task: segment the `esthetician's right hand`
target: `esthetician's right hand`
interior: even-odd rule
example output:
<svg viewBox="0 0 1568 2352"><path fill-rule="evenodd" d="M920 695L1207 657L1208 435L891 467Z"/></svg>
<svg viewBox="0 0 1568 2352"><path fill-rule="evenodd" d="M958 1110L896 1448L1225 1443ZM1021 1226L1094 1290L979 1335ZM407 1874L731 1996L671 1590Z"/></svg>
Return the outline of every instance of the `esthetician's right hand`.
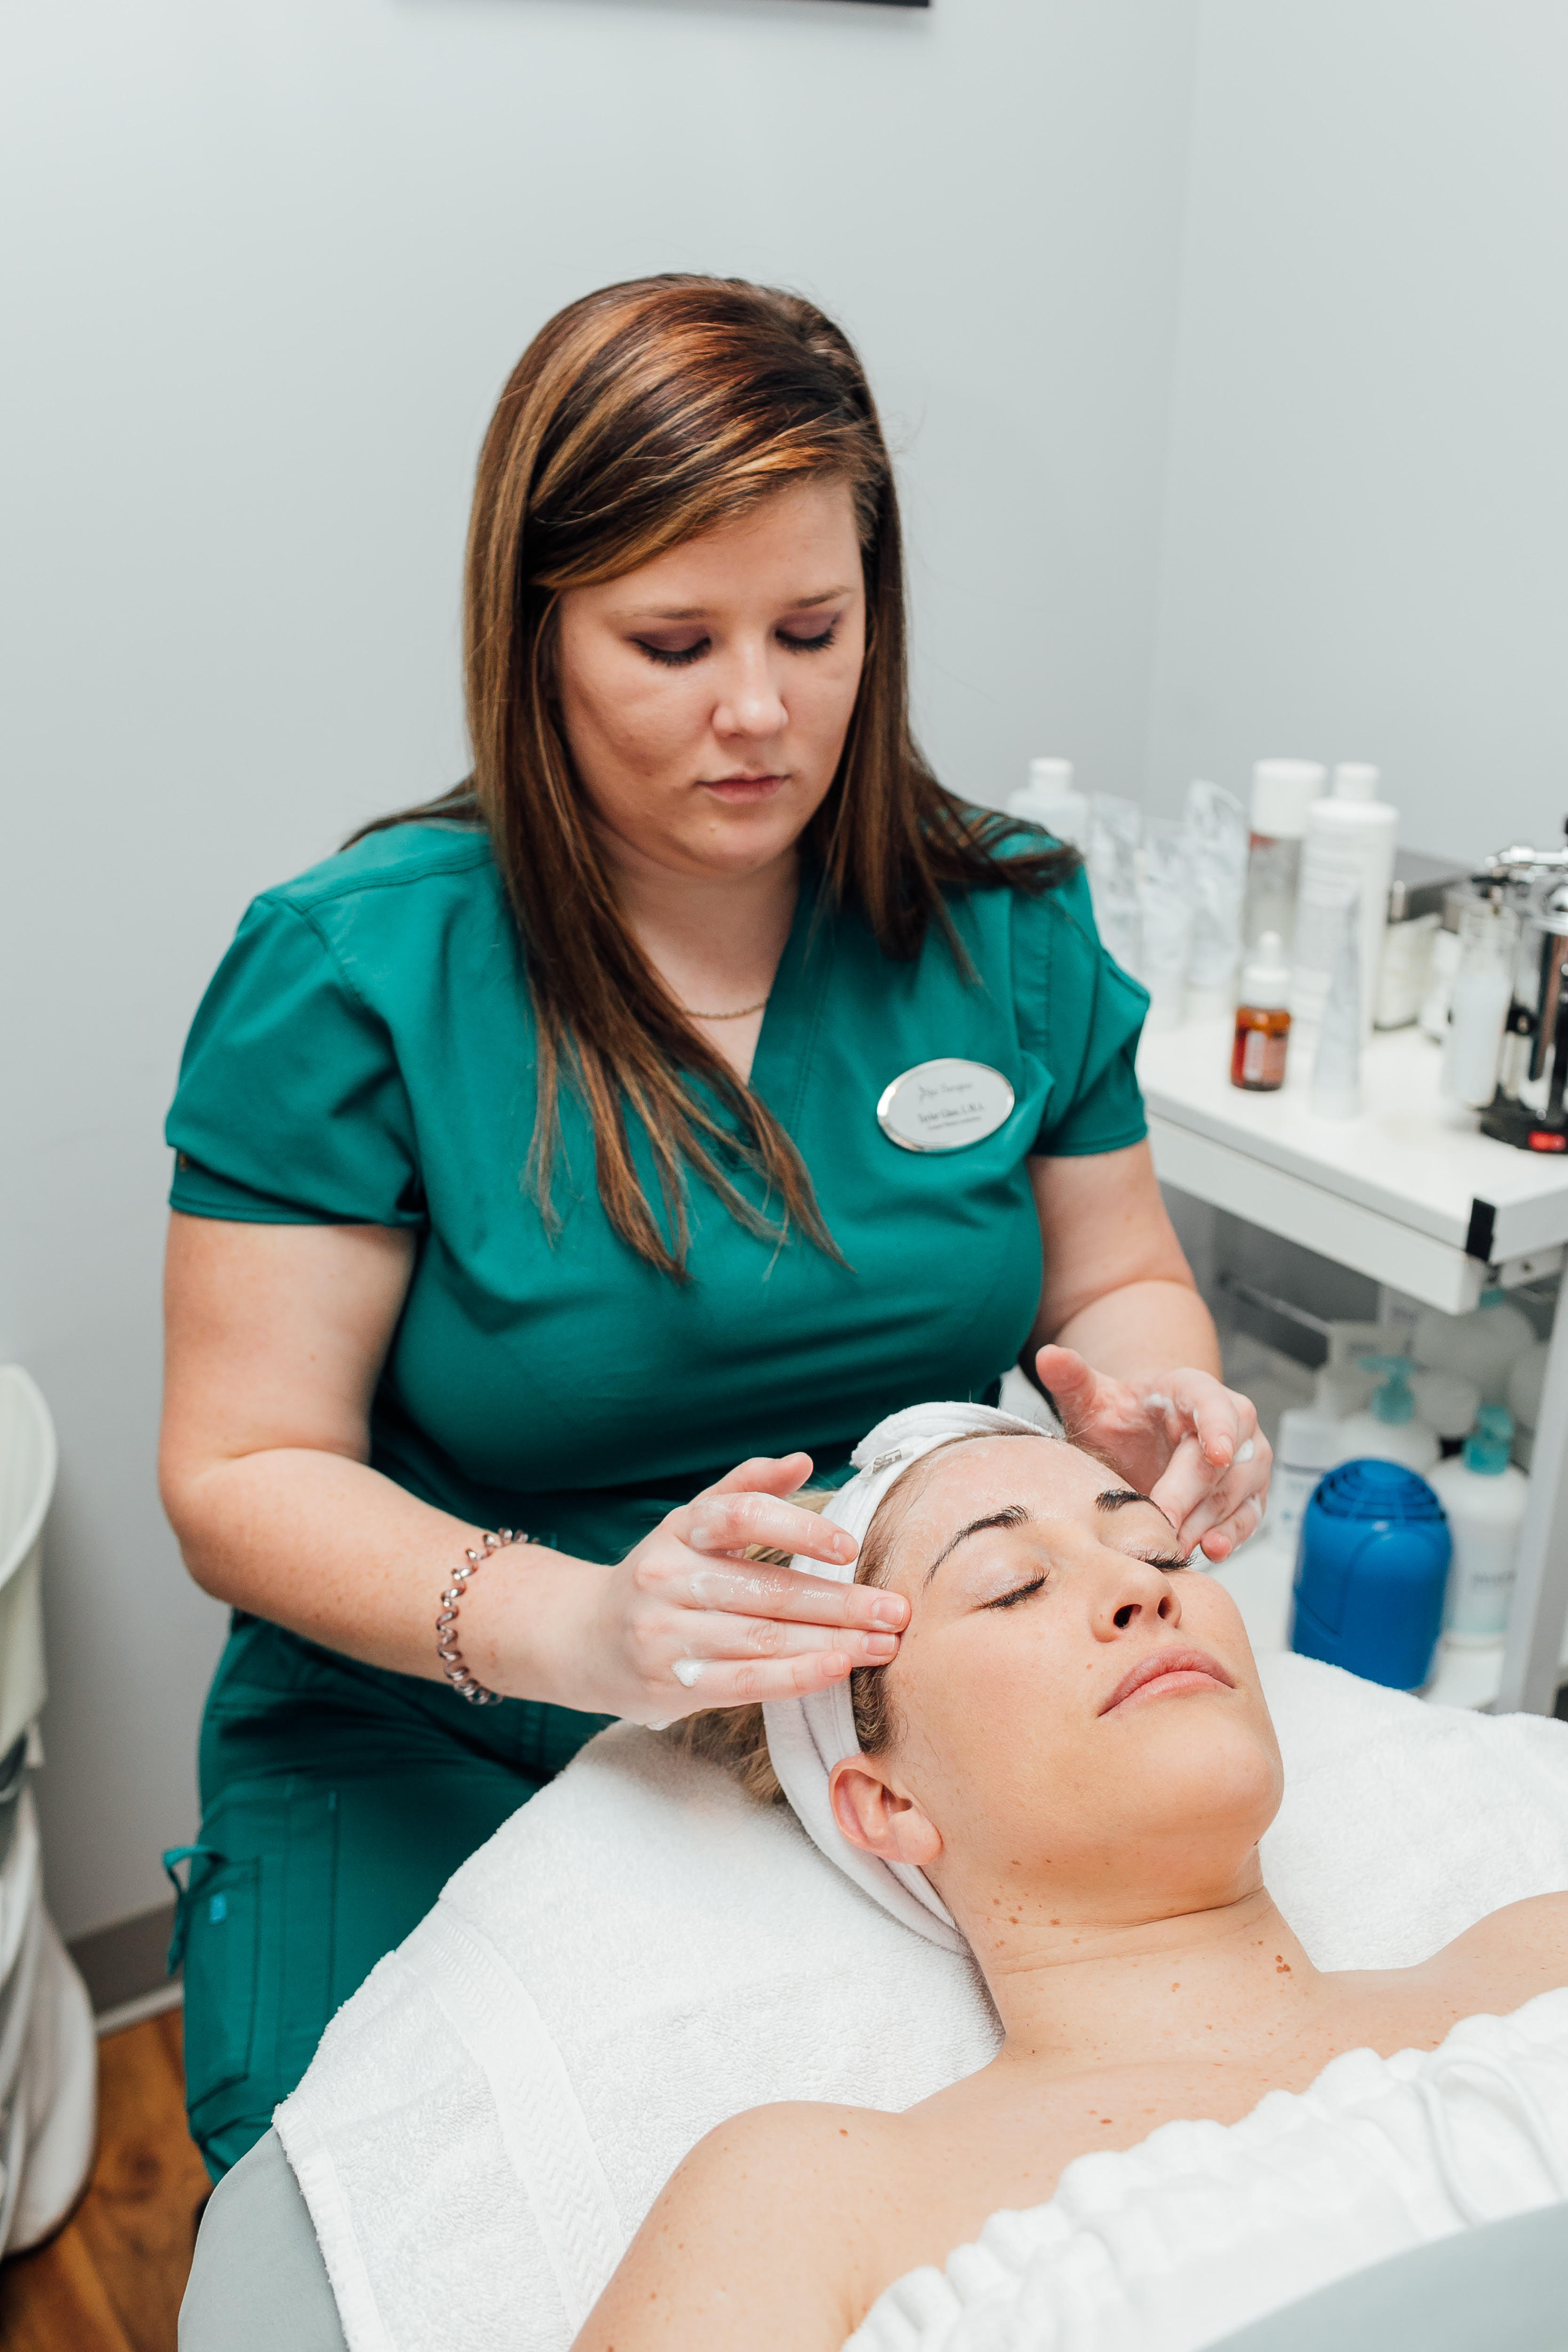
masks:
<svg viewBox="0 0 1568 2352"><path fill-rule="evenodd" d="M586 1633L592 1654L583 1705L634 1720L660 1725L701 1709L809 1695L846 1677L856 1666L886 1664L895 1654L910 1609L902 1596L743 1558L753 1545L847 1567L858 1547L842 1529L786 1500L811 1473L810 1456L796 1454L747 1461L687 1504L677 1507L604 1579Z"/></svg>

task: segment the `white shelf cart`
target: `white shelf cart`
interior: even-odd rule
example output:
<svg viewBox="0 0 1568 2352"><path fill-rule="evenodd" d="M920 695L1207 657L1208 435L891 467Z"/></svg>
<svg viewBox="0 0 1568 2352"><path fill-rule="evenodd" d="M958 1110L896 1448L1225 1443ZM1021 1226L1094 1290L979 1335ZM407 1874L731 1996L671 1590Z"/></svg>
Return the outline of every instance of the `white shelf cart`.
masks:
<svg viewBox="0 0 1568 2352"><path fill-rule="evenodd" d="M1139 1063L1155 1165L1162 1181L1450 1314L1472 1308L1486 1286L1515 1286L1561 1269L1568 1245L1568 1158L1519 1151L1455 1124L1437 1093L1438 1050L1415 1028L1373 1037L1363 1060L1363 1113L1349 1122L1322 1121L1309 1115L1304 1068L1276 1095L1251 1095L1229 1085L1230 1023L1205 1021L1144 1037ZM1568 1603L1568 1314L1555 1317L1532 1461L1531 1487L1508 1639L1502 1650L1447 1658L1430 1697L1550 1714L1559 1683ZM1238 1558L1235 1581L1250 1588L1255 1628L1266 1637L1275 1602L1289 1588L1289 1565L1270 1557L1266 1536Z"/></svg>

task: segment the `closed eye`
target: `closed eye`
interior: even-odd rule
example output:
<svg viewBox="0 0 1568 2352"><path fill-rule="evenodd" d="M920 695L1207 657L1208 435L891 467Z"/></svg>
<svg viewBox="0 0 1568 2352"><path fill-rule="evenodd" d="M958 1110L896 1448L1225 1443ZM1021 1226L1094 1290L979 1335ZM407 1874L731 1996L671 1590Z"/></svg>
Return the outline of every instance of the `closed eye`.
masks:
<svg viewBox="0 0 1568 2352"><path fill-rule="evenodd" d="M1043 1589L1047 1580L1043 1573L1031 1581L1016 1589L984 1605L986 1609L1004 1610L1017 1605Z"/></svg>
<svg viewBox="0 0 1568 2352"><path fill-rule="evenodd" d="M816 636L803 637L783 631L777 632L779 643L789 650L799 652L812 652L827 649L834 643L838 630L837 616Z"/></svg>
<svg viewBox="0 0 1568 2352"><path fill-rule="evenodd" d="M661 646L638 637L632 640L645 655L657 665L670 667L692 666L711 649L711 638L703 636L689 646L674 647ZM838 615L826 627L815 636L800 636L781 629L775 633L778 644L793 653L810 653L828 649L836 640L839 625Z"/></svg>
<svg viewBox="0 0 1568 2352"><path fill-rule="evenodd" d="M690 646L674 649L658 646L639 638L633 640L648 658L660 666L674 667L690 666L710 649L710 640L704 636Z"/></svg>
<svg viewBox="0 0 1568 2352"><path fill-rule="evenodd" d="M1163 1571L1172 1573L1186 1570L1188 1567L1187 1557L1150 1553L1135 1556L1144 1560L1145 1564L1151 1565Z"/></svg>

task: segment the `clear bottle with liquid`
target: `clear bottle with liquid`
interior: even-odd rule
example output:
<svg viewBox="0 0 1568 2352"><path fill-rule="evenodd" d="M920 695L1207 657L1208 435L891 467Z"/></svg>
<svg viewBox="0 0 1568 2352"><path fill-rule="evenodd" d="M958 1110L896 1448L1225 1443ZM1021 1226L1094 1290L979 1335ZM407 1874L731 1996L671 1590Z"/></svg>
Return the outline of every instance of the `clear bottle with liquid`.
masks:
<svg viewBox="0 0 1568 2352"><path fill-rule="evenodd" d="M1284 1084L1291 1016L1289 1008L1291 976L1279 932L1270 930L1263 935L1244 967L1239 1004L1237 1011L1230 1076L1234 1087L1249 1091L1276 1091Z"/></svg>
<svg viewBox="0 0 1568 2352"><path fill-rule="evenodd" d="M1253 770L1247 866L1242 925L1243 947L1248 952L1268 931L1279 935L1288 960L1294 938L1303 839L1307 832L1307 810L1327 792L1327 772L1322 763L1295 759L1269 759L1258 761Z"/></svg>

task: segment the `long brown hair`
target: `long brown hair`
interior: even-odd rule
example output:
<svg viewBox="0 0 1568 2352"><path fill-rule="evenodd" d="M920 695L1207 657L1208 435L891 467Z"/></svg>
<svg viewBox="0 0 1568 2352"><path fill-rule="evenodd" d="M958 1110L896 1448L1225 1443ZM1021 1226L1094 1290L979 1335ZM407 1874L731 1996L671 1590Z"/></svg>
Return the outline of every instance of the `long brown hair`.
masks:
<svg viewBox="0 0 1568 2352"><path fill-rule="evenodd" d="M1037 894L1074 870L1075 853L1044 845L997 854L1023 828L994 813L969 811L939 785L914 744L908 721L901 536L890 460L862 367L843 332L805 299L743 281L668 274L600 289L560 311L530 343L503 392L480 454L468 548L465 607L468 718L475 763L468 784L406 817L477 813L486 825L523 938L538 1034L538 1093L529 1176L549 1225L562 1073L582 1097L593 1124L598 1195L616 1232L655 1267L684 1278L689 1238L685 1171L696 1171L746 1228L779 1241L795 1225L831 1252L805 1167L777 1118L693 1028L656 978L622 917L561 724L552 680L555 616L563 592L626 574L806 478L845 480L853 496L862 550L868 618L866 662L837 776L804 839L821 868L828 905L858 905L887 956L913 959L933 921L967 970L945 896L1005 884ZM743 1196L714 1155L738 1152L781 1213L776 1225ZM663 1223L642 1189L628 1140L627 1112L644 1128L658 1174Z"/></svg>

